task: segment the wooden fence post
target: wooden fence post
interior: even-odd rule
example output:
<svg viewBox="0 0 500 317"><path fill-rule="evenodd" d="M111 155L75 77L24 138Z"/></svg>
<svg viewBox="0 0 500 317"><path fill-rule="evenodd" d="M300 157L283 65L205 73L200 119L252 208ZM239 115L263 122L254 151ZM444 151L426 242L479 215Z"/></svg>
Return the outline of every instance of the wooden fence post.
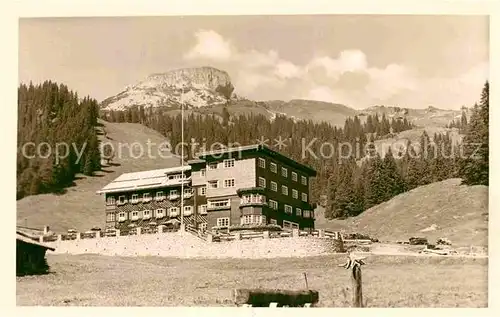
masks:
<svg viewBox="0 0 500 317"><path fill-rule="evenodd" d="M353 291L353 307L363 307L362 283L361 265L364 265L363 259L366 257L356 257L349 253L349 258L345 264L339 265L349 270L350 269L352 270L351 279Z"/></svg>

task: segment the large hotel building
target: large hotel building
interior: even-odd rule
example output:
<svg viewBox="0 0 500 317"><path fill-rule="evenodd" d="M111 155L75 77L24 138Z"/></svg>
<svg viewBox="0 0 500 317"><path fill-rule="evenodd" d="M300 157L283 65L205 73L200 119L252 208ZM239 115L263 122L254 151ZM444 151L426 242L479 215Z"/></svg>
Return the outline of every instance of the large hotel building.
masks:
<svg viewBox="0 0 500 317"><path fill-rule="evenodd" d="M308 231L314 229L314 209L310 199L310 178L317 175L314 170L262 145L252 145L202 153L194 160L188 161L186 166L123 174L98 192L105 196L106 208L106 227L124 230L132 226L146 227L153 224L159 225L179 221L182 213L184 223L200 230L209 230L247 224L275 224L287 229L297 228ZM181 211L181 199L185 200Z"/></svg>

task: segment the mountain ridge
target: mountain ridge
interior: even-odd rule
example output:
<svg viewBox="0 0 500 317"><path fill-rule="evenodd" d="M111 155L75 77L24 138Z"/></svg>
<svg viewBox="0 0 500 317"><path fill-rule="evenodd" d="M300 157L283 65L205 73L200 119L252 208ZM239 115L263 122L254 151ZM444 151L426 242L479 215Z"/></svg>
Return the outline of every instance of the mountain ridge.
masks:
<svg viewBox="0 0 500 317"><path fill-rule="evenodd" d="M211 66L180 68L164 72L150 74L144 79L134 84L127 86L124 91L107 98L101 102L101 109L105 111L122 111L134 107L141 107L164 108L168 110L178 110L183 103L186 109L207 113L211 112L216 113L220 112L219 108L225 106L232 107L234 113L254 113L265 114L272 120L278 115L284 115L294 119L312 120L316 122L327 122L333 125L342 126L347 118L357 116L362 120L368 115L385 115L391 118L406 118L419 127L444 127L453 120L460 117L464 110L468 116L470 113L469 109L463 106L461 110L453 110L441 109L432 105L422 109L408 108L395 106L377 105L358 110L343 104L337 103L305 99L275 100L251 100L233 92L235 88L232 83L228 72Z"/></svg>

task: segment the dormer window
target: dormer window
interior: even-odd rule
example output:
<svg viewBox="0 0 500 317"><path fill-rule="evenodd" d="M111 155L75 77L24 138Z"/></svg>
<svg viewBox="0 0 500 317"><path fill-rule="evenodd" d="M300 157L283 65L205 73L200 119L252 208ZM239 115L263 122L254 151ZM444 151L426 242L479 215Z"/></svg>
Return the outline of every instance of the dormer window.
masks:
<svg viewBox="0 0 500 317"><path fill-rule="evenodd" d="M138 195L139 194L133 194L131 197L131 203L138 203L139 200Z"/></svg>

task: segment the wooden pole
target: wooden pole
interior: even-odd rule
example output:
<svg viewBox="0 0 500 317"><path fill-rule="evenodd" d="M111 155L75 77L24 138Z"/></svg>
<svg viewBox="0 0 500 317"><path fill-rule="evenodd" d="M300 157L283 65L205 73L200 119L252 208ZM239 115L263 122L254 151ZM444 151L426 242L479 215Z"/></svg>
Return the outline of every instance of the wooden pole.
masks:
<svg viewBox="0 0 500 317"><path fill-rule="evenodd" d="M353 290L353 299L352 299L354 307L363 307L362 283L362 279L361 266L365 264L363 261L364 257L356 257L349 253L349 258L345 264L338 265L348 269L352 269L351 279Z"/></svg>
<svg viewBox="0 0 500 317"><path fill-rule="evenodd" d="M353 306L356 307L363 307L362 283L362 280L361 265L355 263L352 269L352 275L351 277L353 289Z"/></svg>
<svg viewBox="0 0 500 317"><path fill-rule="evenodd" d="M309 290L307 278L306 272L303 272L303 273L305 280L306 290Z"/></svg>

